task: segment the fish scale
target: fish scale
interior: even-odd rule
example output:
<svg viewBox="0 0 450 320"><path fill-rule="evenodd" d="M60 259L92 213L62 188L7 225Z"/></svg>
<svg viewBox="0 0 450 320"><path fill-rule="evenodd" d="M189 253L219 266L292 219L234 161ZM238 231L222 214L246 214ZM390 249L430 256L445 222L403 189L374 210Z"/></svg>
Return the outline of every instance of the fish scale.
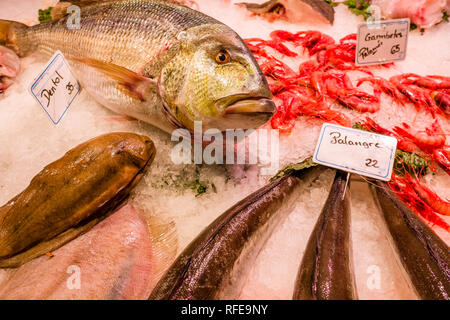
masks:
<svg viewBox="0 0 450 320"><path fill-rule="evenodd" d="M214 19L197 12L195 16L189 10L184 10L179 6L173 8L167 3L154 3L146 1L117 1L119 2L105 3L81 8L81 18L80 29L71 30L67 28L68 17L48 24L42 24L33 28L33 32L30 35L41 52L51 55L57 50L61 50L64 55L101 59L127 68L136 72L141 70L145 64L164 48L165 44L171 40L175 41L179 32L198 25L209 23L219 23Z"/></svg>
<svg viewBox="0 0 450 320"><path fill-rule="evenodd" d="M149 123L169 133L179 127L193 130L195 121L202 121L205 129L216 128L222 131L235 128L257 128L269 120L275 109L267 82L256 61L241 38L232 30L220 22L204 14L178 4L157 0L124 0L86 4L80 3L80 24L77 28L71 15L51 22L30 27L14 22L0 20L0 43L5 43L22 55L37 51L48 57L60 50L69 62L75 75L83 88L99 103L114 111ZM222 54L225 58L222 63L217 57ZM225 114L228 106L231 114Z"/></svg>
<svg viewBox="0 0 450 320"><path fill-rule="evenodd" d="M84 57L98 59L121 66L136 72L142 72L146 64L157 59L158 55L171 41L175 41L179 32L191 27L207 23L217 23L216 20L197 12L194 13L179 6L172 6L167 3L140 1L113 1L115 2L96 4L81 8L80 30L68 30L67 25L68 17L46 24L42 24L33 28L30 36L42 54L49 57L59 50L67 57ZM115 81L92 68L77 62L71 61L74 73L84 88L102 104L108 106L115 111L126 114L131 110L135 110L131 116L161 124L165 123L160 111L160 103L153 93L147 98L152 106L148 108L149 103L140 102L117 89ZM169 126L167 130L173 128Z"/></svg>

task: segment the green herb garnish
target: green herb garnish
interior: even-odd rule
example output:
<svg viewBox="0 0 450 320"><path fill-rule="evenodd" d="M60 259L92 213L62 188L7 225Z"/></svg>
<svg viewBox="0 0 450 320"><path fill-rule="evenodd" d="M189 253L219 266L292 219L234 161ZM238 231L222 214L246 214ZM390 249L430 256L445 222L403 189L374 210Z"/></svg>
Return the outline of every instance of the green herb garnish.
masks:
<svg viewBox="0 0 450 320"><path fill-rule="evenodd" d="M193 181L190 185L190 188L196 193L196 197L206 192L208 188L208 186L202 182L197 178L197 179Z"/></svg>
<svg viewBox="0 0 450 320"><path fill-rule="evenodd" d="M353 124L352 128L355 129L363 130L364 131L371 131L365 128L365 127L361 125L362 124L358 122L354 124Z"/></svg>
<svg viewBox="0 0 450 320"><path fill-rule="evenodd" d="M277 179L293 172L297 172L305 169L311 167L319 165L317 164L312 161L312 157L310 157L299 163L291 164L287 166L276 174L275 176L270 179L271 182Z"/></svg>
<svg viewBox="0 0 450 320"><path fill-rule="evenodd" d="M48 9L44 10L39 9L38 12L38 19L40 23L43 23L52 21L51 12L53 8L54 7L49 7Z"/></svg>
<svg viewBox="0 0 450 320"><path fill-rule="evenodd" d="M425 159L416 153L412 153L404 151L397 149L394 164L394 172L399 175L403 176L406 172L412 175L421 174L426 174L427 170L430 163Z"/></svg>
<svg viewBox="0 0 450 320"><path fill-rule="evenodd" d="M447 12L447 11L444 10L443 13L442 21L449 22L449 16Z"/></svg>
<svg viewBox="0 0 450 320"><path fill-rule="evenodd" d="M337 3L332 0L323 0L330 5L330 6L335 7L340 3Z"/></svg>
<svg viewBox="0 0 450 320"><path fill-rule="evenodd" d="M348 0L343 2L349 9L350 11L356 15L361 15L366 21L370 16L371 18L370 6L370 2L362 0Z"/></svg>

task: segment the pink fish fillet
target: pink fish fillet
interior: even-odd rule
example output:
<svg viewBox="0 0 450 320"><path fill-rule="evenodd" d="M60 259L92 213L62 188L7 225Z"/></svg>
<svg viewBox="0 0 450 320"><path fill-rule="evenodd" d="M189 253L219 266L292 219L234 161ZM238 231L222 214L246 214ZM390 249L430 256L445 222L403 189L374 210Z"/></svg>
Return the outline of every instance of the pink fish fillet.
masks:
<svg viewBox="0 0 450 320"><path fill-rule="evenodd" d="M0 286L0 299L147 299L156 279L153 279L156 261L147 224L130 205L126 205L84 234L52 253L53 257L43 256L29 262L17 269L11 270L7 277Z"/></svg>
<svg viewBox="0 0 450 320"><path fill-rule="evenodd" d="M0 93L10 86L14 82L7 77L16 77L20 69L20 60L18 56L11 50L4 46L0 46Z"/></svg>
<svg viewBox="0 0 450 320"><path fill-rule="evenodd" d="M415 1L407 0L373 0L372 4L380 7L383 17L388 18L410 18L411 22L422 28L428 28L442 20L443 16L443 11L450 7L450 0L413 0Z"/></svg>
<svg viewBox="0 0 450 320"><path fill-rule="evenodd" d="M11 50L9 48L2 46L0 46L0 77L4 76L9 77L16 77L20 69L20 60L18 56Z"/></svg>

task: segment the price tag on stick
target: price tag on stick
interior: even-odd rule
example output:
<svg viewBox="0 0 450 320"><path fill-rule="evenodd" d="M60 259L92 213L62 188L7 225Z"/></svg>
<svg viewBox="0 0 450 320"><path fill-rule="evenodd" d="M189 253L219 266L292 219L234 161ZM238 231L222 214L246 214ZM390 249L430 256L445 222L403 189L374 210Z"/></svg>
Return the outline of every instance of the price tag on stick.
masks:
<svg viewBox="0 0 450 320"><path fill-rule="evenodd" d="M32 95L38 102L55 125L58 124L62 117L78 94L80 89L79 85L66 60L60 51L57 51L53 57L49 61L43 72L39 75L30 88L30 92Z"/></svg>
<svg viewBox="0 0 450 320"><path fill-rule="evenodd" d="M395 158L397 142L395 138L364 131L327 123L325 123L322 127L317 145L314 153L313 160L316 163L327 166L385 181L389 181L391 177Z"/></svg>
<svg viewBox="0 0 450 320"><path fill-rule="evenodd" d="M361 24L358 28L357 39L356 59L355 64L359 66L378 64L382 64L397 61L404 60L406 56L407 43L410 24L410 19L393 19L395 20L377 21L379 22Z"/></svg>

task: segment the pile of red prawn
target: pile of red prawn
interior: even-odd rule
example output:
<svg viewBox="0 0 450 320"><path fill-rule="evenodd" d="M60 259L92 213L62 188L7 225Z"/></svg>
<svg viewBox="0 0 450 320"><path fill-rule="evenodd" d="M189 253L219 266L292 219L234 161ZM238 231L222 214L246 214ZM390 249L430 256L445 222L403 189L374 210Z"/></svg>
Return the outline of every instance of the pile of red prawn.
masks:
<svg viewBox="0 0 450 320"><path fill-rule="evenodd" d="M281 30L270 33L270 40L255 38L245 40L249 48L253 53L268 81L277 105L277 111L271 121L272 127L283 132L290 132L295 125L297 117L304 116L346 126L352 126L351 118L333 107L333 103L364 113L377 113L380 109L380 93L388 95L401 106L411 102L418 112L425 112L431 114L434 120L431 126L423 131L415 131L408 124L404 123L389 130L382 127L369 117L361 124L368 130L398 138L398 149L418 154L428 160L432 160L439 165L450 175L450 146L446 145L446 136L441 127L437 115L446 120L450 115L450 77L436 76L420 76L412 73L397 75L387 79L374 76L369 67L359 67L355 65L356 43L356 34L351 34L343 38L337 43L332 37L317 31L304 31L293 33ZM450 232L450 227L439 215L450 216L450 202L440 198L437 194L420 182L421 171L411 175L405 170L404 175L394 174L389 185L406 204L424 219ZM310 59L302 63L297 72L269 52L274 51L286 57L295 57L299 54L289 48L301 48L308 53ZM354 86L345 71L356 70L366 74ZM358 88L367 81L373 88L373 93L368 93ZM393 64L384 64L382 68L389 67Z"/></svg>

